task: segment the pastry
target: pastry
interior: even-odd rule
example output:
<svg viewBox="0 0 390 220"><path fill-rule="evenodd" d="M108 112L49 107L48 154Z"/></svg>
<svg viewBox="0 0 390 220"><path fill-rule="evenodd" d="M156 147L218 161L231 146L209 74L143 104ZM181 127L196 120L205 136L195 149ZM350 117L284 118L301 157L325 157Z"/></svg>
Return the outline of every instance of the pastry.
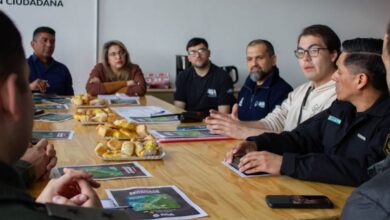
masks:
<svg viewBox="0 0 390 220"><path fill-rule="evenodd" d="M121 149L121 153L128 156L132 156L134 152L135 144L129 141L124 141L126 142L123 142Z"/></svg>
<svg viewBox="0 0 390 220"><path fill-rule="evenodd" d="M104 144L100 143L98 143L98 144L95 148L95 153L100 156L102 155L109 150Z"/></svg>
<svg viewBox="0 0 390 220"><path fill-rule="evenodd" d="M135 147L136 145L135 150L135 152L138 157L143 157L144 152L144 148L142 143L140 142L135 142Z"/></svg>
<svg viewBox="0 0 390 220"><path fill-rule="evenodd" d="M107 142L107 146L112 150L114 151L117 150L121 150L122 145L122 141L116 139L112 139Z"/></svg>
<svg viewBox="0 0 390 220"><path fill-rule="evenodd" d="M139 136L147 136L148 134L147 130L146 125L137 125L136 127L136 131Z"/></svg>
<svg viewBox="0 0 390 220"><path fill-rule="evenodd" d="M144 156L153 156L157 154L157 149L158 145L156 141L152 140L148 140L143 143L144 149L143 157Z"/></svg>
<svg viewBox="0 0 390 220"><path fill-rule="evenodd" d="M98 131L98 134L104 137L108 136L112 136L113 131L112 130L112 129L103 125L97 127Z"/></svg>

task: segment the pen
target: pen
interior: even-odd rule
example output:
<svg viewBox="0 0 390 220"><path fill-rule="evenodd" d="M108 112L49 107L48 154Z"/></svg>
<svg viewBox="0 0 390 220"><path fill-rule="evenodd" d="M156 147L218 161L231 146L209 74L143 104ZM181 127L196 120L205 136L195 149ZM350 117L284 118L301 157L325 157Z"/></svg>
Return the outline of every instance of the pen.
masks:
<svg viewBox="0 0 390 220"><path fill-rule="evenodd" d="M159 115L165 112L165 110L160 111L149 114L152 116L157 115Z"/></svg>
<svg viewBox="0 0 390 220"><path fill-rule="evenodd" d="M163 117L178 116L182 114L181 113L177 113L175 114L171 114L157 115L153 115L149 116L152 118Z"/></svg>

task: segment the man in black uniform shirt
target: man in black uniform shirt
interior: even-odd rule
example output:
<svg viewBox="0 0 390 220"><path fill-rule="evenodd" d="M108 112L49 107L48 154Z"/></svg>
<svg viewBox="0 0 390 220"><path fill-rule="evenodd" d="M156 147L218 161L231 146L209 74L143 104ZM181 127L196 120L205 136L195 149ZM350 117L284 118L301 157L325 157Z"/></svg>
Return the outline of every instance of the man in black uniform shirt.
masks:
<svg viewBox="0 0 390 220"><path fill-rule="evenodd" d="M178 75L176 81L176 91L174 94L174 104L178 107L182 108L188 111L196 111L208 113L210 109L214 109L224 113L229 113L235 101L233 94L233 84L229 75L222 69L210 62L209 58L210 56L210 51L208 48L208 43L203 38L193 38L188 43L186 49L188 53L188 58L192 65L192 66Z"/></svg>
<svg viewBox="0 0 390 220"><path fill-rule="evenodd" d="M249 137L246 142L241 143L226 154L226 161L231 163L234 155L243 155L239 165L240 171L248 173L261 172L266 172L277 175L286 175L300 179L355 186L359 185L368 179L367 168L385 157L383 145L390 123L390 99L388 95L386 81L386 73L381 58L382 40L376 39L363 39L346 40L343 44L343 51L337 62L338 70L331 76L336 82L336 89L337 99L329 108L303 123L290 132L283 132L279 134L266 133L255 137Z"/></svg>
<svg viewBox="0 0 390 220"><path fill-rule="evenodd" d="M9 219L16 220L21 219L38 220L49 219L115 219L119 212L108 213L102 209L95 209L101 206L100 201L93 188L99 186L98 182L93 181L91 175L86 173L73 170L66 170L65 174L60 178L51 180L35 201L26 191L23 181L17 173L12 167L12 164L22 156L26 149L31 138L33 110L32 98L28 82L28 67L26 62L20 34L10 19L1 11L0 12L0 62L0 141L0 207L1 219Z"/></svg>
<svg viewBox="0 0 390 220"><path fill-rule="evenodd" d="M390 127L389 127L387 136L384 142L381 146L385 149L387 156L383 161L381 161L369 168L369 173L376 176L356 189L348 199L343 210L341 217L342 220L364 220L369 219L382 220L386 220L390 219L390 187L389 183L390 177ZM384 39L382 58L386 68L387 74L387 83L390 87L390 24L389 22Z"/></svg>

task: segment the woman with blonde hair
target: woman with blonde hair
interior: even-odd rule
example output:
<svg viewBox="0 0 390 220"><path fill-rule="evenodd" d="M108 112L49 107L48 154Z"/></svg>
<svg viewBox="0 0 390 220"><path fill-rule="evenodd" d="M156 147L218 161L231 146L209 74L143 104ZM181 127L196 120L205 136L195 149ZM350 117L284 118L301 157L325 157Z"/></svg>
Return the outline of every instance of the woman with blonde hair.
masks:
<svg viewBox="0 0 390 220"><path fill-rule="evenodd" d="M115 40L104 43L103 49L103 62L96 64L90 75L86 85L87 94L88 93L94 96L102 94L125 93L130 96L143 96L146 92L146 83L142 71L138 65L131 63L129 54L125 46L122 42Z"/></svg>

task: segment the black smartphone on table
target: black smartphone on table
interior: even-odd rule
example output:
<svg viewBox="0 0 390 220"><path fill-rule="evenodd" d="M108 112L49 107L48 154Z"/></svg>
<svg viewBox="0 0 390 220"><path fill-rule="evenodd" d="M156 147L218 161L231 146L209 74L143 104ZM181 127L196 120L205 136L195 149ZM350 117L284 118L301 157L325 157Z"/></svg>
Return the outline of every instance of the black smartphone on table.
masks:
<svg viewBox="0 0 390 220"><path fill-rule="evenodd" d="M323 195L267 195L265 199L268 206L272 208L311 208L322 209L333 208L333 204L329 198Z"/></svg>

